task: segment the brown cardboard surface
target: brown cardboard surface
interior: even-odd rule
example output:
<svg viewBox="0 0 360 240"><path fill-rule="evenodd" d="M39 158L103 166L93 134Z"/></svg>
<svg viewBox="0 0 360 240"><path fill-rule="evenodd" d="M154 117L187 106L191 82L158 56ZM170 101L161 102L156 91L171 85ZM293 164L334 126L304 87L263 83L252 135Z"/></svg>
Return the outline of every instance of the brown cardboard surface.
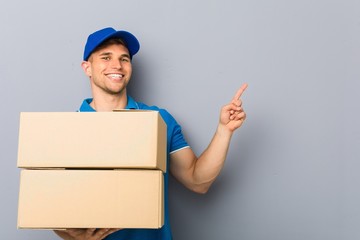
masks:
<svg viewBox="0 0 360 240"><path fill-rule="evenodd" d="M86 228L160 228L163 224L164 219L163 200L163 173L159 170L34 170L22 169L21 173L18 212L18 228L45 229Z"/></svg>
<svg viewBox="0 0 360 240"><path fill-rule="evenodd" d="M133 111L105 112L21 112L20 121L18 155L18 167L25 168L57 167L70 168L126 168L159 169L166 172L166 124L157 111L144 111L137 110Z"/></svg>

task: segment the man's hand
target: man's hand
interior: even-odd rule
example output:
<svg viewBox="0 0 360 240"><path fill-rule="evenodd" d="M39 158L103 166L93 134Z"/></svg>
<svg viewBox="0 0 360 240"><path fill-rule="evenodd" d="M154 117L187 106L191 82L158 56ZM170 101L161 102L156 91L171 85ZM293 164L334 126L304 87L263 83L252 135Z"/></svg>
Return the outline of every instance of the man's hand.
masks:
<svg viewBox="0 0 360 240"><path fill-rule="evenodd" d="M101 240L103 239L114 232L119 230L121 229L106 228L98 229L94 228L90 228L88 229L74 229L58 230L54 230L55 233L63 239L66 240Z"/></svg>
<svg viewBox="0 0 360 240"><path fill-rule="evenodd" d="M231 132L235 131L235 130L241 126L244 121L246 117L246 115L242 107L242 102L240 98L243 93L246 89L248 85L247 84L243 84L237 92L230 103L226 105L221 109L220 118L220 125L226 126L225 127Z"/></svg>

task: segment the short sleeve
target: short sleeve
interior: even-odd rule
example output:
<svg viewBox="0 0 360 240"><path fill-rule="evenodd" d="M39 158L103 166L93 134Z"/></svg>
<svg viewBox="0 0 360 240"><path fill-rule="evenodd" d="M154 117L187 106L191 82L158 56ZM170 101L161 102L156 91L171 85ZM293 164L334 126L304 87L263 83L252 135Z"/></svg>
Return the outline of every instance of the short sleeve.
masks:
<svg viewBox="0 0 360 240"><path fill-rule="evenodd" d="M183 148L189 147L189 146L184 137L182 133L182 131L181 127L170 113L165 110L161 109L160 112L161 115L167 125L167 136L168 148L168 152L171 153L175 152Z"/></svg>

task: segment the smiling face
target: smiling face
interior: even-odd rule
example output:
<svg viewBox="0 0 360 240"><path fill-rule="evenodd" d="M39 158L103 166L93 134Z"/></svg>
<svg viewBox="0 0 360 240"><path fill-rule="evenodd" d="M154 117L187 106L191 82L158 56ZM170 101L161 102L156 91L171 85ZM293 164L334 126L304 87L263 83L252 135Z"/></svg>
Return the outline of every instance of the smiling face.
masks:
<svg viewBox="0 0 360 240"><path fill-rule="evenodd" d="M117 95L122 94L126 94L126 87L130 80L132 72L132 67L131 60L128 49L123 45L114 43L100 48L92 53L88 60L83 62L82 66L86 74L90 79L92 91L96 94Z"/></svg>

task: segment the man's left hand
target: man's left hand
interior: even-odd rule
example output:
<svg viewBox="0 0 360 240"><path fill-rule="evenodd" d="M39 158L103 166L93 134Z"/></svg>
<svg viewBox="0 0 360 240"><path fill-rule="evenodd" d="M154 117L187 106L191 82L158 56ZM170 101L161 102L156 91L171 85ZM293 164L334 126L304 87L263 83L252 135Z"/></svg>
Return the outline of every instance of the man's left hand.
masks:
<svg viewBox="0 0 360 240"><path fill-rule="evenodd" d="M235 130L241 126L246 118L246 114L243 109L242 104L242 102L240 98L246 89L248 85L245 82L239 89L229 104L225 105L221 110L220 117L220 125L222 125L226 127L230 132L234 132Z"/></svg>

